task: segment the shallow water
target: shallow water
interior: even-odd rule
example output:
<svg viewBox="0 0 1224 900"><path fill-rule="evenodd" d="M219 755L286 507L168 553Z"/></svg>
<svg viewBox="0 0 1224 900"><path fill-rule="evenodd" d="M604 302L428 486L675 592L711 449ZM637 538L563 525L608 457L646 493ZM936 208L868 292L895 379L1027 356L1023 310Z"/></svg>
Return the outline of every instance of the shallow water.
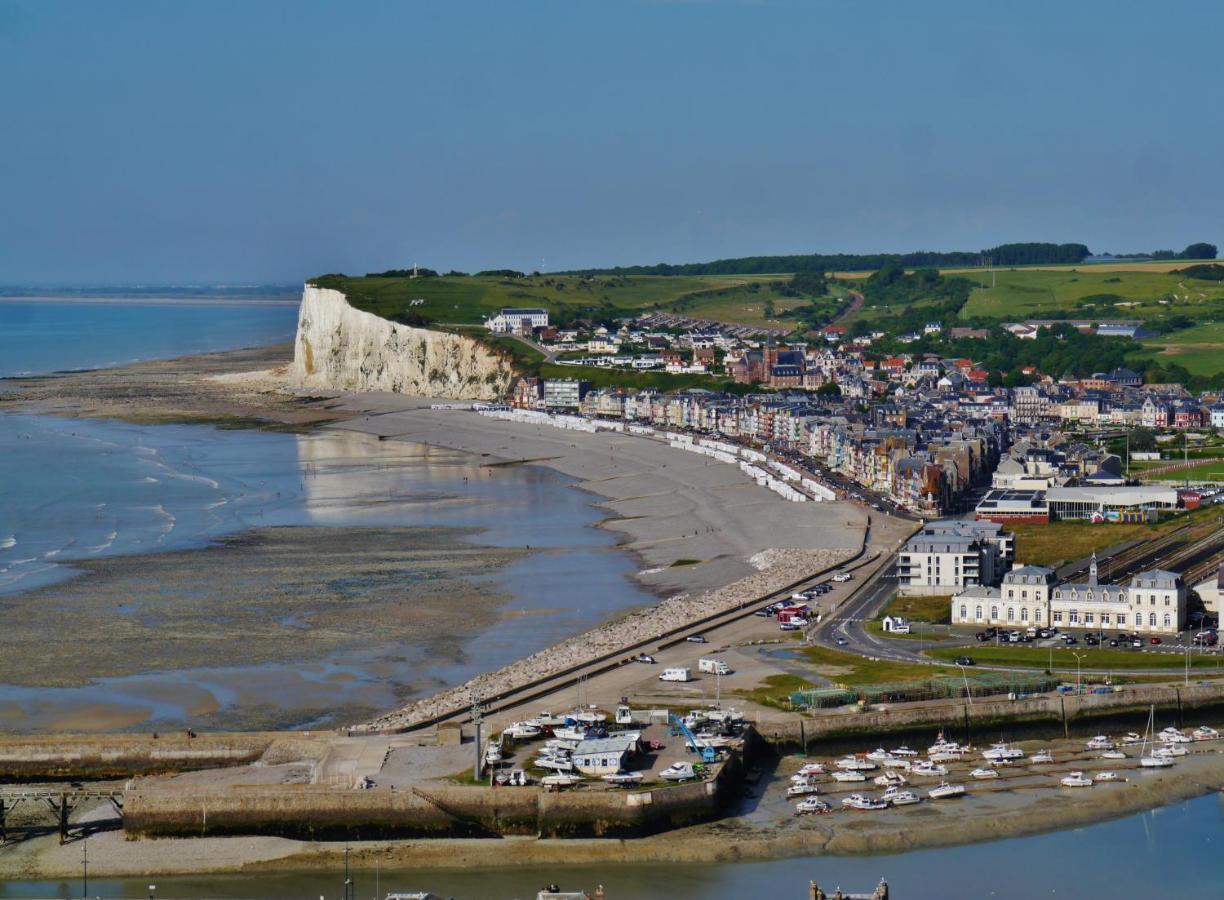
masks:
<svg viewBox="0 0 1224 900"><path fill-rule="evenodd" d="M533 552L481 580L492 590L512 595L504 622L484 633L472 633L457 661L428 658L422 648L369 646L326 658L284 664L184 670L99 679L87 686L67 688L0 685L0 712L5 726L23 730L71 726L106 728L179 724L217 708L248 724L313 726L343 721L346 707L388 708L422 684L453 683L535 651L627 607L654 600L628 580L635 568L609 532L591 527L603 517L585 493L570 488L565 478L538 467L482 467L474 456L336 430L300 435L188 425L157 426L12 414L0 416L0 553L0 593L19 603L27 589L78 576L73 561L201 546L213 538L265 526L418 526L478 528L475 544L529 549ZM199 588L201 603L220 603L203 582ZM241 716L262 708L267 711L257 724ZM285 709L300 717L289 722L276 716Z"/></svg>
<svg viewBox="0 0 1224 900"><path fill-rule="evenodd" d="M562 889L592 891L602 883L608 900L667 900L678 897L717 900L768 897L772 900L804 900L809 880L815 880L831 895L836 888L869 893L883 876L896 900L960 900L965 897L1022 900L1038 897L1109 898L1224 897L1224 867L1218 862L1224 833L1224 814L1218 794L1085 828L961 847L868 857L810 857L758 863L534 866L486 870L356 871L354 897L381 899L388 891L429 891L459 900L532 899L542 885L555 881ZM151 882L157 897L337 898L343 896L343 872L279 873L224 876L89 880L89 897L146 897ZM81 897L82 883L78 881L16 881L0 885L0 898Z"/></svg>

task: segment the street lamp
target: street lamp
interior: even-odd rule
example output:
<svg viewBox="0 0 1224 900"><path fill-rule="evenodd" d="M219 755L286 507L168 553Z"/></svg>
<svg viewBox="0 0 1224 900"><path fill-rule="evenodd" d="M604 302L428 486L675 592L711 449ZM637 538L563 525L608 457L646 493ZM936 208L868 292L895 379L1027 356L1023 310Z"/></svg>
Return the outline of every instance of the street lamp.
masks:
<svg viewBox="0 0 1224 900"><path fill-rule="evenodd" d="M1072 655L1076 657L1077 661L1077 695L1081 693L1081 662L1086 656L1073 651Z"/></svg>
<svg viewBox="0 0 1224 900"><path fill-rule="evenodd" d="M967 674L965 671L965 666L957 661L955 665L961 670L969 705L972 705L973 701L971 692L967 678Z"/></svg>

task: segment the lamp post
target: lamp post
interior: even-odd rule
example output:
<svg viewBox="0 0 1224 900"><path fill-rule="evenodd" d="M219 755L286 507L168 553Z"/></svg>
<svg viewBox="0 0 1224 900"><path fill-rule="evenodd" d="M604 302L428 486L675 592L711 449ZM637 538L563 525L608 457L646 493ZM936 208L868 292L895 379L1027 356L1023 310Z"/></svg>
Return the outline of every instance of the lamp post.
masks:
<svg viewBox="0 0 1224 900"><path fill-rule="evenodd" d="M1081 660L1087 656L1073 651L1073 656L1075 656L1077 660L1077 695L1081 693Z"/></svg>
<svg viewBox="0 0 1224 900"><path fill-rule="evenodd" d="M961 670L969 706L973 703L971 691L967 679L967 674L964 665L958 662L954 664Z"/></svg>

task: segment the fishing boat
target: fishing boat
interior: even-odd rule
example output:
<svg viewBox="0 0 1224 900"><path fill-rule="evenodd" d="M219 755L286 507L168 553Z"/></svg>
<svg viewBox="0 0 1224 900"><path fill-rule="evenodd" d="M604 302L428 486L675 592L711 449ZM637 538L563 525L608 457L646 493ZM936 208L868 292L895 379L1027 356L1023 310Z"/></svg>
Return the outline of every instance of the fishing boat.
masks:
<svg viewBox="0 0 1224 900"><path fill-rule="evenodd" d="M793 784L788 787L786 793L788 798L802 797L818 793L818 785L810 782Z"/></svg>
<svg viewBox="0 0 1224 900"><path fill-rule="evenodd" d="M921 798L914 791L908 790L901 790L896 787L891 787L880 796L883 801L893 806L913 805L921 802Z"/></svg>
<svg viewBox="0 0 1224 900"><path fill-rule="evenodd" d="M838 760L835 764L837 768L850 771L870 771L879 768L875 763L863 757L855 756L848 756Z"/></svg>
<svg viewBox="0 0 1224 900"><path fill-rule="evenodd" d="M1047 750L1043 750L1036 753L1031 757L1030 762L1033 764L1044 764L1053 763L1054 759L1052 753Z"/></svg>
<svg viewBox="0 0 1224 900"><path fill-rule="evenodd" d="M909 770L911 775L927 777L943 777L948 774L948 770L946 766L928 761L921 761L912 764Z"/></svg>
<svg viewBox="0 0 1224 900"><path fill-rule="evenodd" d="M540 783L546 787L555 787L557 788L573 786L582 782L581 776L561 773L551 774L540 779Z"/></svg>
<svg viewBox="0 0 1224 900"><path fill-rule="evenodd" d="M989 749L982 752L982 757L990 761L1003 760L1014 760L1022 758L1026 755L1023 750L1019 748L1004 742L994 743Z"/></svg>
<svg viewBox="0 0 1224 900"><path fill-rule="evenodd" d="M1116 772L1110 771L1097 772L1093 777L1094 782L1106 782L1119 780Z"/></svg>
<svg viewBox="0 0 1224 900"><path fill-rule="evenodd" d="M861 794L856 793L844 798L841 802L843 807L856 810L879 810L886 809L889 805L887 801L871 798Z"/></svg>
<svg viewBox="0 0 1224 900"><path fill-rule="evenodd" d="M1140 759L1140 766L1144 768L1165 768L1173 766L1175 761L1171 755L1162 755L1156 752L1149 753L1147 748L1151 741L1150 737L1154 730L1154 703L1150 708L1148 723L1144 733Z"/></svg>
<svg viewBox="0 0 1224 900"><path fill-rule="evenodd" d="M660 772L658 777L664 780L677 782L681 781L690 780L697 777L697 774L692 763L686 762L676 762Z"/></svg>
<svg viewBox="0 0 1224 900"><path fill-rule="evenodd" d="M1110 750L1114 749L1115 743L1106 736L1102 735L1098 735L1087 742L1086 749L1091 751Z"/></svg>
<svg viewBox="0 0 1224 900"><path fill-rule="evenodd" d="M1219 738L1219 732L1215 729L1209 726L1199 726L1192 732L1191 736L1195 741L1214 740Z"/></svg>
<svg viewBox="0 0 1224 900"><path fill-rule="evenodd" d="M890 755L900 758L910 758L918 756L918 752L905 745L901 745L901 746L892 750Z"/></svg>
<svg viewBox="0 0 1224 900"><path fill-rule="evenodd" d="M644 778L643 772L633 772L622 771L601 776L603 781L616 785L627 786L641 783Z"/></svg>
<svg viewBox="0 0 1224 900"><path fill-rule="evenodd" d="M980 767L975 769L970 773L972 778L981 780L998 778L999 774L996 769L985 767Z"/></svg>
<svg viewBox="0 0 1224 900"><path fill-rule="evenodd" d="M896 787L904 785L908 783L906 778L899 773L889 771L878 776L873 780L877 786L884 787Z"/></svg>
<svg viewBox="0 0 1224 900"><path fill-rule="evenodd" d="M1101 753L1100 756L1103 759L1119 760L1128 758L1123 751L1116 749L1112 749Z"/></svg>
<svg viewBox="0 0 1224 900"><path fill-rule="evenodd" d="M832 806L820 798L813 796L809 796L799 801L796 805L795 810L796 814L825 814L832 811Z"/></svg>
<svg viewBox="0 0 1224 900"><path fill-rule="evenodd" d="M882 748L878 748L866 754L866 758L873 761L882 763L895 758L892 753Z"/></svg>
<svg viewBox="0 0 1224 900"><path fill-rule="evenodd" d="M1066 787L1091 787L1094 783L1093 779L1084 775L1082 771L1073 771L1066 776L1060 779L1060 784Z"/></svg>
<svg viewBox="0 0 1224 900"><path fill-rule="evenodd" d="M940 785L928 791L928 797L933 800L955 798L966 794L966 790L963 784L951 784L943 781Z"/></svg>
<svg viewBox="0 0 1224 900"><path fill-rule="evenodd" d="M864 773L857 771L842 771L833 772L831 776L836 782L864 782L868 779Z"/></svg>
<svg viewBox="0 0 1224 900"><path fill-rule="evenodd" d="M486 745L484 760L487 765L494 766L501 762L503 757L501 749L498 743L491 741Z"/></svg>
<svg viewBox="0 0 1224 900"><path fill-rule="evenodd" d="M574 725L553 727L553 734L555 738L569 741L578 742L586 739L587 735L587 729L583 727Z"/></svg>

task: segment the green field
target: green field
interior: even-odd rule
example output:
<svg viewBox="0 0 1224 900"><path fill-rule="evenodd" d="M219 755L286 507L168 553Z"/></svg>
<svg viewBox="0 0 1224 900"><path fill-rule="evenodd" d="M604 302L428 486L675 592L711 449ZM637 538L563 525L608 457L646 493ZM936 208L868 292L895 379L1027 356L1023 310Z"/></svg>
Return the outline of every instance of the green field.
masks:
<svg viewBox="0 0 1224 900"><path fill-rule="evenodd" d="M997 647L989 646L938 648L926 651L925 655L934 659L951 660L962 654L970 656L977 664L1009 666L1040 669L1077 670L1076 652L1083 658L1079 662L1081 669L1157 669L1180 670L1185 669L1185 659L1183 654L1144 652L1086 647L1082 649L1025 647ZM1191 668L1216 670L1221 668L1222 658L1217 654L1207 655L1197 654L1192 656Z"/></svg>
<svg viewBox="0 0 1224 900"><path fill-rule="evenodd" d="M1174 363L1183 367L1192 374L1208 376L1224 371L1224 314L1219 320L1205 321L1196 326L1167 335L1146 340L1143 344L1148 356L1162 363Z"/></svg>
<svg viewBox="0 0 1224 900"><path fill-rule="evenodd" d="M1088 267L1061 271L1018 269L973 272L962 275L978 283L962 313L963 318L982 317L1003 320L1046 317L1064 313L1075 317L1120 319L1133 318L1142 319L1169 313L1179 313L1197 319L1224 313L1224 283L1192 280L1169 272L1141 271L1102 271Z"/></svg>
<svg viewBox="0 0 1224 900"><path fill-rule="evenodd" d="M1175 482L1176 483L1185 481L1196 482L1209 482L1224 483L1224 456L1216 460L1181 470L1166 472L1154 475L1148 476L1151 480Z"/></svg>
<svg viewBox="0 0 1224 900"><path fill-rule="evenodd" d="M504 307L545 307L556 315L570 312L584 316L615 317L657 310L737 324L794 329L799 323L793 318L781 318L780 313L808 305L809 300L783 296L774 286L789 276L601 276L589 277L544 275L513 278L495 276L389 277L326 275L311 280L316 285L343 291L354 306L387 318L418 316L434 324L480 324L488 315ZM834 298L818 298L817 303L837 307ZM772 302L774 315L766 315L766 302ZM412 307L412 300L425 301Z"/></svg>
<svg viewBox="0 0 1224 900"><path fill-rule="evenodd" d="M950 594L941 596L897 596L884 607L877 618L882 618L889 615L900 616L918 622L941 624L949 622L950 612Z"/></svg>

